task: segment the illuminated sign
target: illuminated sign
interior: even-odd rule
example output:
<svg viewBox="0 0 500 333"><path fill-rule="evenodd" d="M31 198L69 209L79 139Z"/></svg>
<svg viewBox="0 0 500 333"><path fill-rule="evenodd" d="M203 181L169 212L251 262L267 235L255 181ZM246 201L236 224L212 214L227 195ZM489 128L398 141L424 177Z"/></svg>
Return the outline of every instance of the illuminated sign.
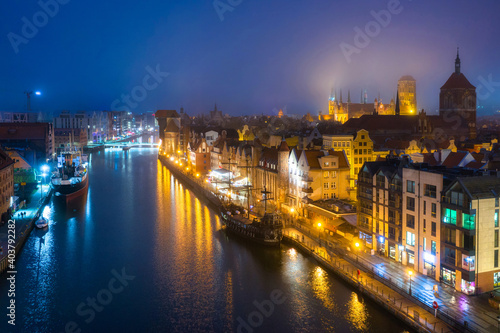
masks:
<svg viewBox="0 0 500 333"><path fill-rule="evenodd" d="M435 264L435 256L430 253L426 252L424 252L424 261L425 261L429 263Z"/></svg>

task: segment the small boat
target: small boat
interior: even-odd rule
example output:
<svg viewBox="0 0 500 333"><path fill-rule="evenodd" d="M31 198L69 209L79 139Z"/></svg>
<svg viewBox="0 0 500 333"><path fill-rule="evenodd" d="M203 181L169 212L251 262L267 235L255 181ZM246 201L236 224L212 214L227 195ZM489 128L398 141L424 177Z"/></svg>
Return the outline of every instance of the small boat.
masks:
<svg viewBox="0 0 500 333"><path fill-rule="evenodd" d="M42 216L36 221L35 225L38 229L42 229L48 227L48 220Z"/></svg>
<svg viewBox="0 0 500 333"><path fill-rule="evenodd" d="M129 146L124 146L123 149L125 151L127 151L131 149L131 147Z"/></svg>

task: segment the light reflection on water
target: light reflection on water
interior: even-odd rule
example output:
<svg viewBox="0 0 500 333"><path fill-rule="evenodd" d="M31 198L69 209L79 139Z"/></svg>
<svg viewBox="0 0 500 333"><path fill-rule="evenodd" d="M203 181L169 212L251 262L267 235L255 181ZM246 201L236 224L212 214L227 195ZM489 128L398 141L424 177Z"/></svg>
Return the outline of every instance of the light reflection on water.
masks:
<svg viewBox="0 0 500 333"><path fill-rule="evenodd" d="M27 242L18 262L18 315L20 328L28 332L62 332L67 321L75 321L84 332L161 332L228 332L237 330L237 319L247 320L256 310L255 302L269 301L272 290L280 290L286 298L283 304L275 305L271 315L264 318L261 326L255 328L255 332L373 332L383 326L387 332L403 332L405 327L393 317L361 298L342 282L295 249L284 246L279 249L263 249L243 241L223 231L218 215L158 162L154 150L132 150L126 153L119 151L107 151L92 156L88 199L67 209L53 202L47 213L52 220L48 231L36 230ZM76 312L77 305L105 288L111 276L110 271L123 269L136 277L122 293L115 295L112 302L88 325ZM0 293L6 294L7 284L0 280ZM0 297L0 308L6 306L6 297ZM0 333L4 331L4 320L0 325Z"/></svg>

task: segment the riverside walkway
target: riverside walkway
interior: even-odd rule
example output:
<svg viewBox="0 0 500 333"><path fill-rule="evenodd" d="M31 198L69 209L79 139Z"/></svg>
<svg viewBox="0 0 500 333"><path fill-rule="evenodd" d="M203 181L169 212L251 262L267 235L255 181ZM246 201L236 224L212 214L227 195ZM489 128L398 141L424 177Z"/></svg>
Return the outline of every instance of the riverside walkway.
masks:
<svg viewBox="0 0 500 333"><path fill-rule="evenodd" d="M15 235L16 257L24 244L34 226L34 220L38 212L40 212L46 204L51 194L50 186L44 185L42 194L42 188L39 188L31 194L31 200L22 208L17 210L11 219L14 221L15 229ZM0 227L0 274L5 270L8 257L8 223L6 223Z"/></svg>
<svg viewBox="0 0 500 333"><path fill-rule="evenodd" d="M477 296L468 296L459 292L447 285L414 271L411 279L412 293L409 295L410 283L409 268L389 258L371 254L364 251L355 251L352 247L352 242L341 236L336 234L332 236L322 233L320 237L318 229L314 230L310 227L296 222L287 226L286 233L298 235L299 241L303 235L314 248L320 249L324 252L333 255L340 256L362 271L370 274L380 283L382 283L393 292L397 292L418 305L423 311L418 312L420 316L434 316L432 305L435 300L439 306L438 314L448 325L453 324L454 331L473 332L497 332L499 323L497 317L500 313L488 304L488 294ZM438 292L434 292L433 287L438 284Z"/></svg>

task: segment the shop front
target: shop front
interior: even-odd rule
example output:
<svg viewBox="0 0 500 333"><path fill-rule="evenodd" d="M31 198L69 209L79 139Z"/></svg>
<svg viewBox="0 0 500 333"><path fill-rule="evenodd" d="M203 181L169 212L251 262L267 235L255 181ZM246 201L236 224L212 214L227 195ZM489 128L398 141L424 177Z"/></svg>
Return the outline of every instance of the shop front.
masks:
<svg viewBox="0 0 500 333"><path fill-rule="evenodd" d="M360 240L365 242L365 246L368 248L372 248L372 236L360 231L359 234L359 236Z"/></svg>
<svg viewBox="0 0 500 333"><path fill-rule="evenodd" d="M451 286L455 288L456 276L456 274L454 270L451 270L444 267L442 267L441 270L442 281L446 284Z"/></svg>
<svg viewBox="0 0 500 333"><path fill-rule="evenodd" d="M475 283L474 281L470 281L470 282L463 279L461 281L461 291L466 294L469 295L473 295L475 292Z"/></svg>
<svg viewBox="0 0 500 333"><path fill-rule="evenodd" d="M435 256L428 252L424 252L424 274L435 279L436 277L436 265L435 267L436 258Z"/></svg>
<svg viewBox="0 0 500 333"><path fill-rule="evenodd" d="M413 266L414 268L415 262L415 255L413 250L407 249L406 248L407 256L407 265L409 266Z"/></svg>
<svg viewBox="0 0 500 333"><path fill-rule="evenodd" d="M386 247L386 241L384 237L379 235L377 245L377 250L380 255L385 255Z"/></svg>

